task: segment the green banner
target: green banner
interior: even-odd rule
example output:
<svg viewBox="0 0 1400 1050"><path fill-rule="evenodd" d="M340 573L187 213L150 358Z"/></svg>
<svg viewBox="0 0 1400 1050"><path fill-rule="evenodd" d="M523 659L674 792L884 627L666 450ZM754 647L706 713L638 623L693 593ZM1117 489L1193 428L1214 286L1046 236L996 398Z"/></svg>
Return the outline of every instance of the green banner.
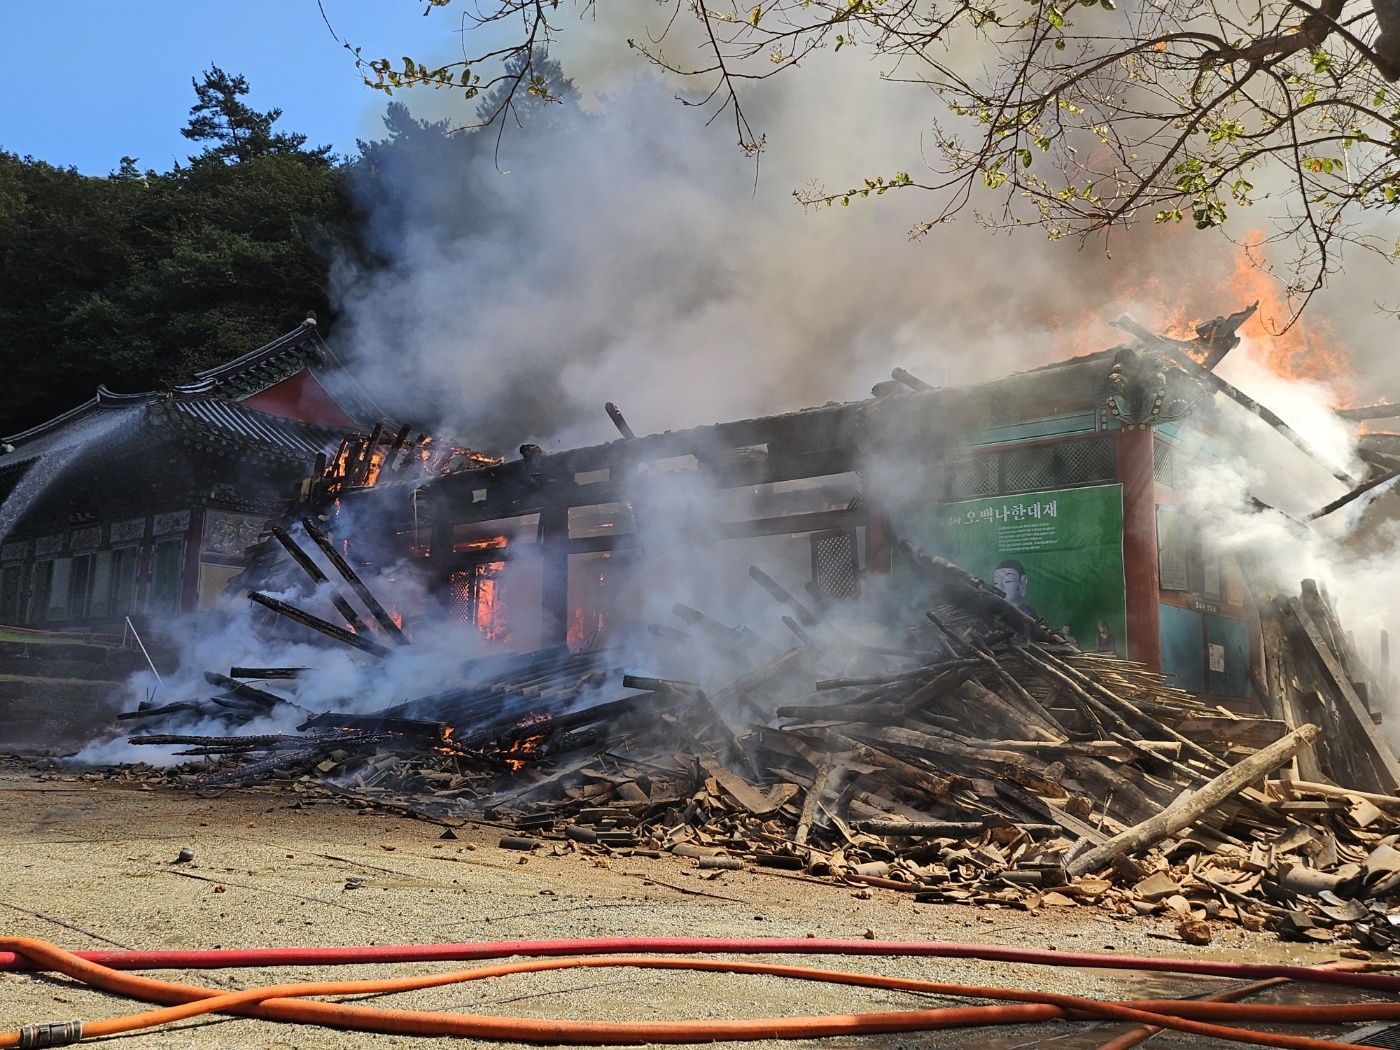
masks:
<svg viewBox="0 0 1400 1050"><path fill-rule="evenodd" d="M1068 630L1082 649L1126 654L1126 598L1122 547L1123 521L1121 485L1104 485L937 504L910 504L892 512L895 535L931 553L939 554L986 581L1027 612L1040 618L1054 631Z"/></svg>

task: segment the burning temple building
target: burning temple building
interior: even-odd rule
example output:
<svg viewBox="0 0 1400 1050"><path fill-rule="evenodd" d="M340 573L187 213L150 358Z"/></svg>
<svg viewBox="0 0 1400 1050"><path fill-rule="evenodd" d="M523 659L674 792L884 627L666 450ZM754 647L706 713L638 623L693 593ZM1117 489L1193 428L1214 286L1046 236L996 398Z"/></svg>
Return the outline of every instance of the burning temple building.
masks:
<svg viewBox="0 0 1400 1050"><path fill-rule="evenodd" d="M636 436L616 406L606 406L622 437L609 443L553 453L524 445L517 460L479 464L407 485L345 485L343 474L331 479L338 501L328 527L350 541L364 565L404 558L418 565L439 605L419 613L471 622L494 647L515 652L673 635L708 619L695 607L718 601L741 624L757 601L780 642L804 641L814 616L877 586L897 593L911 583L897 541L948 557L1081 648L1132 660L1211 701L1249 709L1262 670L1260 613L1242 562L1249 556L1213 540L1190 497L1204 470L1241 450L1261 468L1252 503L1300 521L1393 475L1398 462L1364 439L1360 470L1321 452L1277 415L1218 376L1213 368L1235 344L1246 311L1199 326L1194 341L1163 338L1124 321L1135 342L978 385L936 389L900 369L867 400L647 436Z"/></svg>

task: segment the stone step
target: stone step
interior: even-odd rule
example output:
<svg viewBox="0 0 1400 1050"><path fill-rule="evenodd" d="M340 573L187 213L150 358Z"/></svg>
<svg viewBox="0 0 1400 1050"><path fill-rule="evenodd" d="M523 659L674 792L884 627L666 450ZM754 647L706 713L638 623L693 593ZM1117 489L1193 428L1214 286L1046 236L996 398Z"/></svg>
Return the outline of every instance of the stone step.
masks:
<svg viewBox="0 0 1400 1050"><path fill-rule="evenodd" d="M133 672L146 669L147 665L138 653L135 662L125 660L104 662L52 658L48 655L14 656L0 654L0 675L33 678L49 678L117 682L125 681Z"/></svg>
<svg viewBox="0 0 1400 1050"><path fill-rule="evenodd" d="M90 683L81 683L85 688L64 692L0 698L0 750L16 750L26 753L64 754L73 752L95 739L111 735L110 731L125 724L115 722L115 716L122 706L118 696L107 691L111 687L103 686L102 691L92 688Z"/></svg>
<svg viewBox="0 0 1400 1050"><path fill-rule="evenodd" d="M18 701L31 700L44 702L70 700L75 703L85 703L97 699L121 695L121 681L5 675L0 674L0 701Z"/></svg>
<svg viewBox="0 0 1400 1050"><path fill-rule="evenodd" d="M120 678L146 665L145 656L137 649L125 649L120 647L75 641L17 641L0 639L0 660L17 659L47 662L80 663L106 668L111 676Z"/></svg>

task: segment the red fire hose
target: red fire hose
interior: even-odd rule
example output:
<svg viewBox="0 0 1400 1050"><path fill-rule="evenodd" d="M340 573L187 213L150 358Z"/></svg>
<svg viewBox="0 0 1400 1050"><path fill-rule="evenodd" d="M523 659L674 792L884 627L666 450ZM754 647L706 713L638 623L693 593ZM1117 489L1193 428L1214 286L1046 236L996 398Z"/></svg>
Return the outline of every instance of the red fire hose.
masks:
<svg viewBox="0 0 1400 1050"><path fill-rule="evenodd" d="M82 1039L136 1030L212 1012L407 1035L451 1035L524 1042L574 1045L709 1042L724 1039L804 1038L1041 1021L1057 1018L1117 1020L1254 1044L1306 1050L1342 1050L1350 1044L1221 1026L1192 1017L1322 1023L1400 1018L1400 1003L1358 1003L1335 1006L1252 1006L1221 1002L1147 1001L1114 1003L1044 992L990 988L750 962L644 957L560 957L482 967L472 970L394 979L282 985L231 993L126 974L33 939L0 937L0 947L100 989L174 1007L107 1021L34 1026L0 1036L0 1048L63 1045ZM1001 1000L1004 1005L854 1015L715 1021L599 1022L464 1015L372 1008L339 1003L292 1001L302 996L403 991L516 973L575 967L621 966L748 973L961 997ZM711 950L744 950L733 946L775 942L711 941ZM1296 967L1312 978L1338 971ZM811 942L782 942L795 947Z"/></svg>
<svg viewBox="0 0 1400 1050"><path fill-rule="evenodd" d="M417 945L137 951L88 951L73 953L77 958L116 970L155 969L204 969L471 961L519 957L551 957L627 954L767 954L945 958L1044 965L1137 970L1256 980L1278 977L1400 993L1400 977L1379 973L1295 965L1082 953L954 942L926 941L909 942L806 938L708 938L620 937ZM0 949L0 971L38 969L37 965L19 953Z"/></svg>

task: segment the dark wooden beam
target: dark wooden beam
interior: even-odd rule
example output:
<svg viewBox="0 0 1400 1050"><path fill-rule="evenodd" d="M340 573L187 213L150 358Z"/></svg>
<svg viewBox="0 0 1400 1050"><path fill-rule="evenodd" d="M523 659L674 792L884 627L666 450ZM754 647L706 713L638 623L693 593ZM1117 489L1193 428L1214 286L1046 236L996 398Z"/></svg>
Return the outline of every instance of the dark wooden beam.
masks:
<svg viewBox="0 0 1400 1050"><path fill-rule="evenodd" d="M1400 418L1400 404L1377 404L1375 405L1340 409L1336 410L1336 414L1344 419L1353 420L1383 419Z"/></svg>
<svg viewBox="0 0 1400 1050"><path fill-rule="evenodd" d="M715 540L724 540L854 528L866 524L866 513L862 510L837 510L802 513L748 521L717 523L711 536ZM590 553L638 548L641 544L637 533L628 533L577 538L566 541L568 553ZM663 544L672 539L678 541L694 535L690 532L684 533L677 531L673 533L663 532L655 533L655 539Z"/></svg>
<svg viewBox="0 0 1400 1050"><path fill-rule="evenodd" d="M547 507L541 512L541 542L543 550L541 601L542 606L541 647L566 644L567 639L569 603L568 586L568 557L571 552L568 537L568 507L561 504Z"/></svg>

